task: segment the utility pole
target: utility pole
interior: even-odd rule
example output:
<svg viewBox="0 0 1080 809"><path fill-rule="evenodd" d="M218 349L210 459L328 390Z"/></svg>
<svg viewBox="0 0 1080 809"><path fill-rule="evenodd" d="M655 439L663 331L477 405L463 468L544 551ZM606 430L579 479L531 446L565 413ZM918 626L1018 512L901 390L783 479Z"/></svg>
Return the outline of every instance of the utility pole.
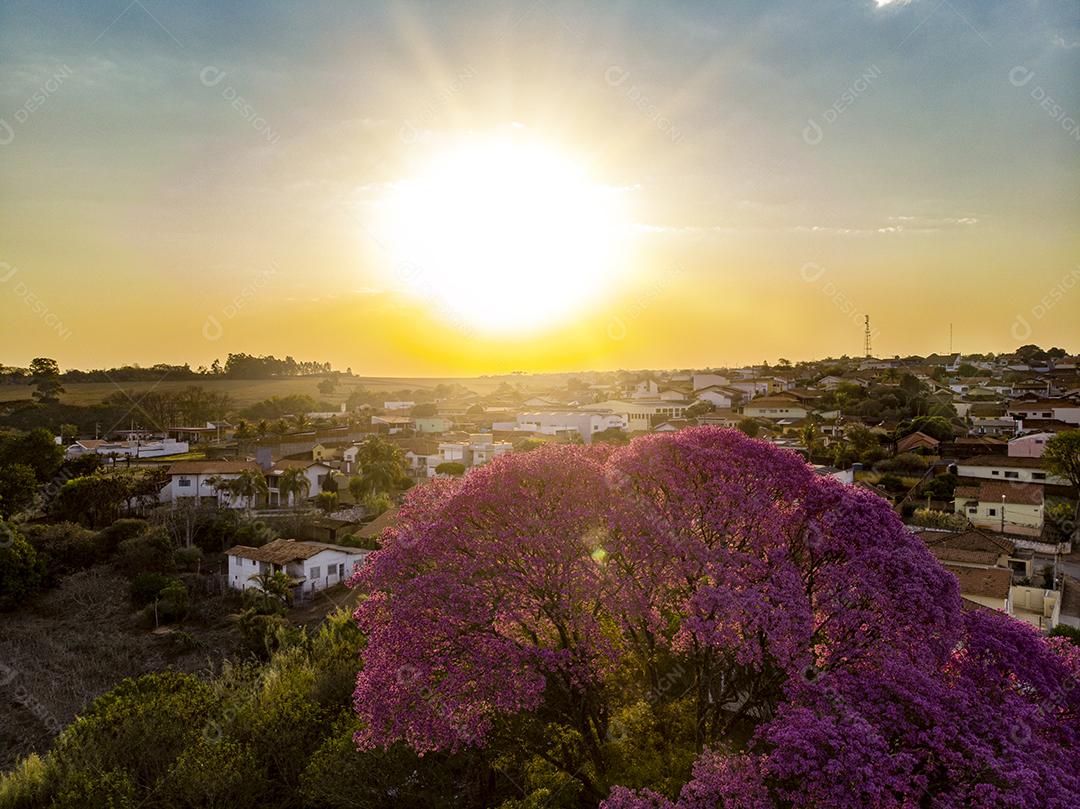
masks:
<svg viewBox="0 0 1080 809"><path fill-rule="evenodd" d="M949 328L949 355L951 356L953 352L953 325L950 321Z"/></svg>
<svg viewBox="0 0 1080 809"><path fill-rule="evenodd" d="M870 358L872 354L871 341L870 319L867 313L864 320L865 324L864 333L864 353L866 358Z"/></svg>

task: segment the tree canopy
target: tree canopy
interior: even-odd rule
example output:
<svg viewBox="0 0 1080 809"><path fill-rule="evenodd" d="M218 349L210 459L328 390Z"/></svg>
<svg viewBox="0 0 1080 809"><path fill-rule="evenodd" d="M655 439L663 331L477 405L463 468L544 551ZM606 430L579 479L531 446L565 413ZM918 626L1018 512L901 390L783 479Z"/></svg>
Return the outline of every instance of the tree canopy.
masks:
<svg viewBox="0 0 1080 809"><path fill-rule="evenodd" d="M930 801L934 806L1075 806L1080 799L1080 775L1070 759L1080 740L1080 688L1080 653L1064 639L1047 641L1021 622L989 612L962 613L958 585L880 497L816 476L800 458L732 430L705 427L640 438L625 447L555 445L502 457L459 480L440 480L412 489L379 550L352 580L365 593L355 617L368 636L355 695L361 749L407 745L417 752L483 749L568 791L582 803L606 802L607 807L911 807Z"/></svg>

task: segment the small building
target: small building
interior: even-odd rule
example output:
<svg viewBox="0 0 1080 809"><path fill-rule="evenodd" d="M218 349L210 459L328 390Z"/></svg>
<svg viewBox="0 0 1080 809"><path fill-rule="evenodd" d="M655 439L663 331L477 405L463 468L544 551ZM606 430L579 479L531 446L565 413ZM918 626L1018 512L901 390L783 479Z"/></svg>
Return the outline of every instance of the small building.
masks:
<svg viewBox="0 0 1080 809"><path fill-rule="evenodd" d="M965 515L974 526L1006 533L1037 537L1042 534L1044 518L1043 509L1043 490L1041 485L985 481L978 486L957 486L954 492L954 512Z"/></svg>
<svg viewBox="0 0 1080 809"><path fill-rule="evenodd" d="M256 463L249 461L179 461L170 465L167 471L169 482L162 491L161 500L175 504L183 502L194 502L199 505L219 505L232 508L243 508L248 505L243 498L231 496L215 487L212 483L217 480L227 481L238 478L241 473L248 471L261 472L260 467Z"/></svg>
<svg viewBox="0 0 1080 809"><path fill-rule="evenodd" d="M810 412L806 407L793 398L781 397L762 397L750 401L743 408L744 415L749 418L786 419L799 419L806 418Z"/></svg>
<svg viewBox="0 0 1080 809"><path fill-rule="evenodd" d="M260 547L235 546L226 552L228 559L228 585L236 590L258 589L258 582L251 577L268 572L285 572L296 584L296 591L301 594L309 594L346 581L371 551L363 549L318 542L276 539Z"/></svg>
<svg viewBox="0 0 1080 809"><path fill-rule="evenodd" d="M899 439L896 443L896 449L897 453L921 452L936 453L941 442L937 439L922 432L917 431Z"/></svg>
<svg viewBox="0 0 1080 809"><path fill-rule="evenodd" d="M1044 454L1047 442L1054 437L1055 433L1051 432L1036 432L1011 439L1008 443L1008 456L1012 457L1035 458L1041 458Z"/></svg>
<svg viewBox="0 0 1080 809"><path fill-rule="evenodd" d="M1049 474L1045 469L1041 458L1036 457L1018 456L984 455L957 461L957 475L962 478L984 479L994 481L1014 481L1024 483L1046 484L1062 486L1069 485L1067 480Z"/></svg>

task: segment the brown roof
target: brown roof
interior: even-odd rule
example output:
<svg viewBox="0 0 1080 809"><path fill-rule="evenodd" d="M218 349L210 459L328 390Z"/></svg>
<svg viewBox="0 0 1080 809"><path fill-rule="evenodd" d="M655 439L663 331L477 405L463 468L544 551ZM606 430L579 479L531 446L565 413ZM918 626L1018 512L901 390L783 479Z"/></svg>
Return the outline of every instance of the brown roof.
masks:
<svg viewBox="0 0 1080 809"><path fill-rule="evenodd" d="M920 538L932 551L936 548L946 548L965 551L992 552L996 555L1004 553L1010 555L1015 551L1015 543L1007 538L999 536L994 536L976 529L971 529L963 531L943 533L938 531L924 531L919 533Z"/></svg>
<svg viewBox="0 0 1080 809"><path fill-rule="evenodd" d="M1007 504L1023 505L1043 505L1043 487L1038 484L1032 484L1012 482L1001 482L991 481L982 483L979 488L978 498L980 502L1000 502L1003 498Z"/></svg>
<svg viewBox="0 0 1080 809"><path fill-rule="evenodd" d="M985 567L994 567L1000 555L993 551L966 550L953 548L933 546L928 549L939 562L946 563L950 562L960 564L967 564Z"/></svg>
<svg viewBox="0 0 1080 809"><path fill-rule="evenodd" d="M260 467L252 461L236 461L214 460L194 461L177 461L170 465L167 474L172 475L230 474L237 474L246 470L258 471Z"/></svg>
<svg viewBox="0 0 1080 809"><path fill-rule="evenodd" d="M958 498L977 499L979 494L979 488L975 486L956 486L954 490L954 498Z"/></svg>
<svg viewBox="0 0 1080 809"><path fill-rule="evenodd" d="M366 553L358 549L325 543L287 539L276 539L260 547L240 546L235 546L227 551L226 555L283 565L291 562L310 558L325 550L337 550L353 554Z"/></svg>
<svg viewBox="0 0 1080 809"><path fill-rule="evenodd" d="M935 448L939 446L940 442L939 440L919 431L917 431L902 438L897 441L897 451L902 452L911 447L924 447Z"/></svg>
<svg viewBox="0 0 1080 809"><path fill-rule="evenodd" d="M1012 579L1012 571L1005 568L985 568L963 567L952 565L944 565L945 569L956 576L959 582L961 595L969 596L1006 599L1009 595Z"/></svg>
<svg viewBox="0 0 1080 809"><path fill-rule="evenodd" d="M958 466L1001 467L1009 467L1033 469L1043 469L1043 462L1041 458L1009 456L997 454L999 455L981 455L958 461Z"/></svg>
<svg viewBox="0 0 1080 809"><path fill-rule="evenodd" d="M304 460L296 459L283 459L275 462L271 472L279 472L291 469L306 469L313 465L329 466L321 461L317 461L309 459Z"/></svg>
<svg viewBox="0 0 1080 809"><path fill-rule="evenodd" d="M388 529L396 526L398 519L398 507L393 507L384 512L373 520L362 527L355 535L364 539L372 538L377 539Z"/></svg>

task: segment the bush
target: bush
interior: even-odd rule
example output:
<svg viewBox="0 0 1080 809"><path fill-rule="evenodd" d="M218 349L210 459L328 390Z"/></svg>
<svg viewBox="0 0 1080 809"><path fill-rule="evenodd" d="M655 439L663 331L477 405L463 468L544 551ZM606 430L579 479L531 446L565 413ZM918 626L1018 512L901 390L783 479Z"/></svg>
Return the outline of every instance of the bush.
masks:
<svg viewBox="0 0 1080 809"><path fill-rule="evenodd" d="M202 550L197 546L193 546L188 548L179 548L174 553L174 559L177 566L186 571L191 572L196 572L200 569L204 554Z"/></svg>
<svg viewBox="0 0 1080 809"><path fill-rule="evenodd" d="M94 700L86 712L61 734L51 755L56 756L62 770L91 773L116 771L123 772L141 794L152 790L185 749L200 738L217 712L219 702L210 687L191 675L168 671L124 680L117 687Z"/></svg>
<svg viewBox="0 0 1080 809"><path fill-rule="evenodd" d="M139 536L147 531L149 525L145 520L132 518L123 518L116 521L98 532L94 540L100 560L104 561L110 559L123 541Z"/></svg>
<svg viewBox="0 0 1080 809"><path fill-rule="evenodd" d="M968 520L964 514L952 513L923 508L917 508L912 515L912 524L921 527L943 529L954 531L966 530L969 524Z"/></svg>
<svg viewBox="0 0 1080 809"><path fill-rule="evenodd" d="M96 534L75 523L65 522L56 524L27 526L24 530L27 537L39 552L46 558L49 575L52 579L90 567L98 561L99 553L95 540Z"/></svg>
<svg viewBox="0 0 1080 809"><path fill-rule="evenodd" d="M268 797L269 784L250 747L241 745L230 739L210 740L204 736L182 752L167 774L161 787L162 805L172 807L239 809L262 806Z"/></svg>
<svg viewBox="0 0 1080 809"><path fill-rule="evenodd" d="M929 462L925 457L912 453L901 453L891 458L879 461L875 465L875 470L883 472L899 472L905 474L921 474L928 468Z"/></svg>
<svg viewBox="0 0 1080 809"><path fill-rule="evenodd" d="M143 572L158 572L167 573L175 571L174 545L171 538L161 529L153 529L145 534L122 541L119 545L115 560L118 569L130 576Z"/></svg>
<svg viewBox="0 0 1080 809"><path fill-rule="evenodd" d="M176 580L164 574L157 572L145 572L137 574L131 582L129 588L129 595L133 604L138 607L142 607L158 599L160 592Z"/></svg>
<svg viewBox="0 0 1080 809"><path fill-rule="evenodd" d="M0 610L12 609L20 604L30 595L45 586L47 579L46 562L27 540L6 523L0 522Z"/></svg>
<svg viewBox="0 0 1080 809"><path fill-rule="evenodd" d="M899 476L891 473L886 473L879 478L877 485L881 488L892 494L899 493L907 490L907 486Z"/></svg>
<svg viewBox="0 0 1080 809"><path fill-rule="evenodd" d="M173 622L181 620L186 616L188 611L189 595L186 585L181 580L173 580L160 591L157 606L157 614L159 622Z"/></svg>

